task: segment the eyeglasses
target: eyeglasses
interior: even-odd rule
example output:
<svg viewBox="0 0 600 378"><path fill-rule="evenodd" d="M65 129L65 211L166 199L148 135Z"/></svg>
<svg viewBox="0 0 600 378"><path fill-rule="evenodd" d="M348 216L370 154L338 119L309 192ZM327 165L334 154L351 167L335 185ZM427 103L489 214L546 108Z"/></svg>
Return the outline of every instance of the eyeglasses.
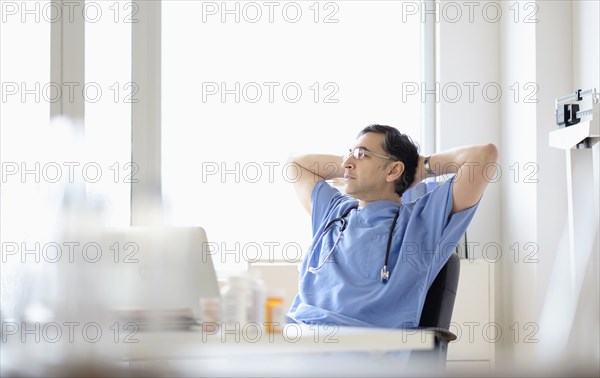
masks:
<svg viewBox="0 0 600 378"><path fill-rule="evenodd" d="M347 160L350 156L352 156L358 160L364 159L365 155L371 155L375 156L389 160L393 160L390 157L381 155L367 150L363 147L357 147L353 149L350 149L343 155L342 160L343 161Z"/></svg>

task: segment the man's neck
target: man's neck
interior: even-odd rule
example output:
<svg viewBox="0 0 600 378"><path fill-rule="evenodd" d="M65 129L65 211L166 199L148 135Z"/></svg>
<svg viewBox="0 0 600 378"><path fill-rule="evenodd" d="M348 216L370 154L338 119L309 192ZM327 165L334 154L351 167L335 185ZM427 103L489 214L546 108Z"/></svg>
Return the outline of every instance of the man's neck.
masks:
<svg viewBox="0 0 600 378"><path fill-rule="evenodd" d="M384 201L384 200L402 204L402 200L401 197L396 194L385 197L369 200L359 200L359 207L362 208L366 206L371 203L373 203L379 201Z"/></svg>

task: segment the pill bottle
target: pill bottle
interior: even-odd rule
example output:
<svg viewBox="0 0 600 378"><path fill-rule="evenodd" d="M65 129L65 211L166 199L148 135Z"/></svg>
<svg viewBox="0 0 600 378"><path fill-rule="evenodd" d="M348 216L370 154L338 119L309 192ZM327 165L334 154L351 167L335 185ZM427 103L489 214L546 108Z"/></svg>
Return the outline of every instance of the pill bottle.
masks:
<svg viewBox="0 0 600 378"><path fill-rule="evenodd" d="M247 303L248 307L247 312L247 319L249 323L253 323L259 327L263 326L265 319L266 289L265 283L260 276L260 272L253 270L247 272L246 276L248 280L248 298Z"/></svg>
<svg viewBox="0 0 600 378"><path fill-rule="evenodd" d="M201 312L200 316L202 323L202 330L206 332L212 333L218 330L221 319L221 306L222 308L221 298L217 297L200 297L200 304Z"/></svg>
<svg viewBox="0 0 600 378"><path fill-rule="evenodd" d="M248 299L248 295L247 278L242 276L231 276L226 284L223 288L222 295L222 320L225 325L232 329L235 327L243 327L246 323L247 319Z"/></svg>
<svg viewBox="0 0 600 378"><path fill-rule="evenodd" d="M265 326L268 333L277 333L281 332L285 323L285 316L286 310L284 307L284 289L273 289L267 291L266 303L265 304Z"/></svg>

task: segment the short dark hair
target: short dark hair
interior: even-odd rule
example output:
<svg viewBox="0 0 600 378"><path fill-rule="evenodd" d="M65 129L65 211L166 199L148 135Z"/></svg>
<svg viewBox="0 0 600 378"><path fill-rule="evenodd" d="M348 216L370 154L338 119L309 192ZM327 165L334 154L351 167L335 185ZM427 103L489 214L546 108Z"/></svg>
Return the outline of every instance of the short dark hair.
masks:
<svg viewBox="0 0 600 378"><path fill-rule="evenodd" d="M399 161L403 162L405 168L401 176L395 183L395 191L400 197L414 181L418 162L419 152L418 145L407 135L402 133L395 128L390 126L377 124L372 124L363 128L359 133L357 138L367 133L376 133L384 135L383 148L387 154Z"/></svg>

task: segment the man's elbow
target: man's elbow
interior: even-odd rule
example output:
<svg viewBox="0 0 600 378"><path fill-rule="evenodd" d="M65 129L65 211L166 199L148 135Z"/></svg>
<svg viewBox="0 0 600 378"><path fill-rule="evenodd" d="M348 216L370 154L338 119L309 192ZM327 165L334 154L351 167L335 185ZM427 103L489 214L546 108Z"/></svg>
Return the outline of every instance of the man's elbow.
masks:
<svg viewBox="0 0 600 378"><path fill-rule="evenodd" d="M303 154L290 154L287 160L287 163L290 164L301 166L305 166L307 159L307 155Z"/></svg>
<svg viewBox="0 0 600 378"><path fill-rule="evenodd" d="M288 156L287 163L291 163L289 164L295 163L297 162L300 156L301 155L296 154L292 154Z"/></svg>
<svg viewBox="0 0 600 378"><path fill-rule="evenodd" d="M302 171L303 170L307 170L306 165L307 167L305 160L304 162L305 155L294 154L289 156L287 162L286 166L291 166L298 170Z"/></svg>
<svg viewBox="0 0 600 378"><path fill-rule="evenodd" d="M499 152L497 147L493 143L489 143L481 146L480 153L479 161L484 164L492 164L497 162L498 160Z"/></svg>

